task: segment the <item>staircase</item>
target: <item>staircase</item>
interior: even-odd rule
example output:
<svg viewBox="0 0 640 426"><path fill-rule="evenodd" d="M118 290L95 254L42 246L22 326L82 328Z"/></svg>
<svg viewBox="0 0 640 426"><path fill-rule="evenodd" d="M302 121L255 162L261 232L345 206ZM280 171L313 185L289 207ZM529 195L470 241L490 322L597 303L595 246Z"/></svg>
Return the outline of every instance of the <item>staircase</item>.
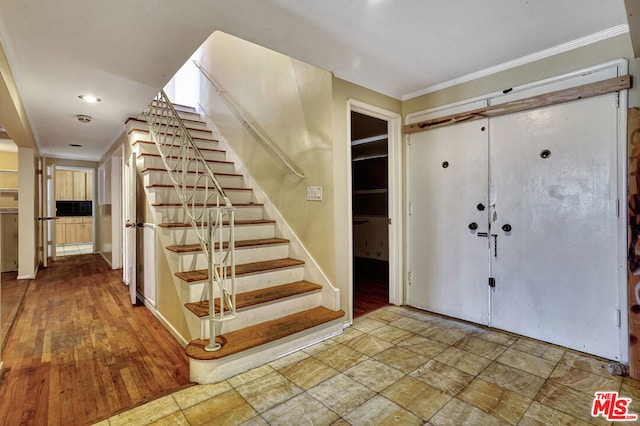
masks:
<svg viewBox="0 0 640 426"><path fill-rule="evenodd" d="M191 380L200 383L214 383L309 345L341 333L344 312L338 309L335 291L328 283L314 283L312 277L319 277L317 268L310 259L305 260L292 257L292 251L301 254L299 242L286 237L293 235L279 218L269 218L265 204L257 202L256 192L245 185L246 177L236 172L236 164L228 159L227 152L193 107L173 105L193 140L235 209L234 243L235 271L235 319L214 323L216 340L222 347L216 351L205 350L210 340L210 310L207 290L209 281L208 262L196 230L189 221L149 130L145 116L127 119L126 127L130 142L138 157L138 168L148 202L153 211L160 239L181 301L190 336L183 336L185 341L193 340L185 348L190 363ZM190 165L186 172L186 181L196 195L191 201L195 204L205 201L207 188L202 187ZM222 238L214 247L227 249L229 244L229 225L224 223ZM214 312L228 311L229 307L216 301ZM168 108L156 100L154 107Z"/></svg>

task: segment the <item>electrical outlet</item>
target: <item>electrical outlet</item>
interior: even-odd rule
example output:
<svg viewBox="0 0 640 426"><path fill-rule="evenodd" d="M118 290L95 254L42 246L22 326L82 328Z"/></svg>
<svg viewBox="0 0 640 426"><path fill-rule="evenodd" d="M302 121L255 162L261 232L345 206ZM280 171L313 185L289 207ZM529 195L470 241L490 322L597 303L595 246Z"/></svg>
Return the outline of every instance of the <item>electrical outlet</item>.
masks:
<svg viewBox="0 0 640 426"><path fill-rule="evenodd" d="M306 199L309 201L322 201L322 187L320 186L316 186L312 187L307 187L307 194Z"/></svg>

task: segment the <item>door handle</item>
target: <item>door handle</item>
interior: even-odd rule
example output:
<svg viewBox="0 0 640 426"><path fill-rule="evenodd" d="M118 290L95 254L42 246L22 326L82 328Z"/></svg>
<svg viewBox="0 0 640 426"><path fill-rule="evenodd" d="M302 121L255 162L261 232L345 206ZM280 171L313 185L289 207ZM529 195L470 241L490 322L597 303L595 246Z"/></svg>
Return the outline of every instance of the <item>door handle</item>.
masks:
<svg viewBox="0 0 640 426"><path fill-rule="evenodd" d="M468 227L471 230L477 230L478 228L478 224L475 222L473 222L469 224Z"/></svg>
<svg viewBox="0 0 640 426"><path fill-rule="evenodd" d="M502 226L502 230L505 232L511 232L512 230L512 226L510 224L506 224Z"/></svg>

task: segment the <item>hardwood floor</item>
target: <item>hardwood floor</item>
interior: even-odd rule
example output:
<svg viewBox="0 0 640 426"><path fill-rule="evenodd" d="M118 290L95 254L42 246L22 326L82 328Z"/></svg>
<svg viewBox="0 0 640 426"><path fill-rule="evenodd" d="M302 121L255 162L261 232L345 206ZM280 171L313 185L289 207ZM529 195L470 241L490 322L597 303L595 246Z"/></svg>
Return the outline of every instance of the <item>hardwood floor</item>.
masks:
<svg viewBox="0 0 640 426"><path fill-rule="evenodd" d="M28 424L79 425L92 423L134 406L189 385L188 363L183 349L145 307L131 307L127 288L121 283L121 271L112 271L98 255L83 255L64 258L55 262L48 268L39 272L28 288L23 307L8 338L2 357L5 369L0 385L0 422L7 425Z"/></svg>
<svg viewBox="0 0 640 426"><path fill-rule="evenodd" d="M354 294L353 317L355 318L389 305L389 275L388 262L356 257L354 259Z"/></svg>
<svg viewBox="0 0 640 426"><path fill-rule="evenodd" d="M20 307L27 288L29 284L30 280L17 280L17 272L6 272L1 274L0 281L0 311L1 315L0 320L0 350L5 346L7 333L9 330Z"/></svg>

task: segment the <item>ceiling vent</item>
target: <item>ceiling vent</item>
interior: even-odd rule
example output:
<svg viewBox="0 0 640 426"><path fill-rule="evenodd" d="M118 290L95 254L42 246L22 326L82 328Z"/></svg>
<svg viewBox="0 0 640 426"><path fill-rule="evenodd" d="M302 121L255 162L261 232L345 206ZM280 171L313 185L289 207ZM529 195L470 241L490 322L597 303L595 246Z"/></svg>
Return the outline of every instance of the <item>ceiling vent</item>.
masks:
<svg viewBox="0 0 640 426"><path fill-rule="evenodd" d="M87 115L83 115L81 114L76 116L78 120L79 121L83 123L90 123L92 119L92 117Z"/></svg>

